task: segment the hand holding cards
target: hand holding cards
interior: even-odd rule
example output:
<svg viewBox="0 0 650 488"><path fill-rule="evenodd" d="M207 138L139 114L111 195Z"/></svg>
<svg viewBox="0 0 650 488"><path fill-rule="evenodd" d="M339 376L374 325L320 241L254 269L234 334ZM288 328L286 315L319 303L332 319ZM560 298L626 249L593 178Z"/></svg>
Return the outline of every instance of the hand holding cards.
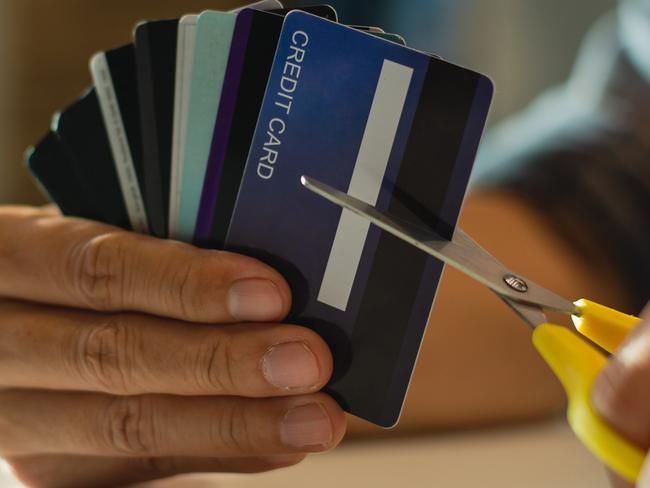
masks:
<svg viewBox="0 0 650 488"><path fill-rule="evenodd" d="M144 154L130 157L134 165L142 158L144 171L132 171L139 180L150 230L158 236L167 236L168 216L174 216L174 236L209 247L223 248L256 257L280 271L291 285L294 303L288 321L314 329L330 344L336 370L326 390L349 412L386 427L398 420L443 265L350 214L329 205L301 187L300 175L310 175L380 208L433 227L446 237L453 234L492 95L492 85L486 77L386 39L389 34L369 33L328 20L327 9L319 11L268 12L246 9L236 14L212 14L231 22L232 34L209 29L202 34L199 15L194 48L188 50L187 37L177 38L178 22L168 21L170 35L158 43L151 34L136 45L136 67L128 75L138 88L141 141L133 142L138 131L120 94L117 103L132 154L140 143ZM136 228L125 203L137 193L124 182L115 146L106 141L119 138L95 132L77 136L76 141L85 137L93 150L77 151L73 135L58 133L56 128L31 154L29 163L45 188L66 213L99 219L128 228ZM88 177L96 164L106 186L96 191L97 181ZM90 201L97 210L84 212L69 194L79 195L78 201ZM57 174L47 164L69 173L67 193ZM149 56L140 60L137 53L144 41ZM203 68L219 60L219 67L207 73ZM203 37L212 39L213 49L201 44ZM176 68L180 58L193 65ZM85 172L71 161L86 163ZM90 116L97 120L99 103ZM154 27L141 24L142 33Z"/></svg>

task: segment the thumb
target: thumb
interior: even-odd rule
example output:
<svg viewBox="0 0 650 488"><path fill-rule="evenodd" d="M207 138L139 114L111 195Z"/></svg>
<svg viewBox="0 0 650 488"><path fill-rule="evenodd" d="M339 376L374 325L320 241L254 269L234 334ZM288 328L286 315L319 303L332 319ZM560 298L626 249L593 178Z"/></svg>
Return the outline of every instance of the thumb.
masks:
<svg viewBox="0 0 650 488"><path fill-rule="evenodd" d="M650 455L646 455L646 460L639 479L637 487L640 488L650 488Z"/></svg>
<svg viewBox="0 0 650 488"><path fill-rule="evenodd" d="M592 393L592 399L594 407L600 416L622 435L646 451L650 446L650 304L641 315L642 321L635 329L611 358L595 381ZM638 488L650 488L650 457L648 457L637 484ZM612 486L620 488L633 486L610 473Z"/></svg>
<svg viewBox="0 0 650 488"><path fill-rule="evenodd" d="M596 410L601 416L605 420L624 437L646 450L650 447L650 305L641 316L642 321L628 337L622 345L611 358L595 381L592 393L593 404Z"/></svg>

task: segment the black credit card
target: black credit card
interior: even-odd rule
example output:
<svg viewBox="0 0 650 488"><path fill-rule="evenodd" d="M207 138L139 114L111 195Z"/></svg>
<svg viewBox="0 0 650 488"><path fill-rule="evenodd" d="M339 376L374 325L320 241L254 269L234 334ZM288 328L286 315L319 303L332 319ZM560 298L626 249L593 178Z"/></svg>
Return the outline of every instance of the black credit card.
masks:
<svg viewBox="0 0 650 488"><path fill-rule="evenodd" d="M52 129L58 136L62 146L83 188L91 195L96 205L98 213L96 220L131 230L130 222L120 187L104 123L96 93L93 87L82 98L65 109L55 117Z"/></svg>
<svg viewBox="0 0 650 488"><path fill-rule="evenodd" d="M142 150L142 139L135 58L135 49L133 43L122 47L95 54L91 60L90 69L103 117L119 181L132 228L137 232L148 233L148 221L142 191L144 180Z"/></svg>
<svg viewBox="0 0 650 488"><path fill-rule="evenodd" d="M167 237L171 159L175 86L175 77L178 19L148 22L138 25L135 31L135 51L143 151L144 200L152 234L159 237Z"/></svg>
<svg viewBox="0 0 650 488"><path fill-rule="evenodd" d="M59 208L64 215L99 220L100 214L95 202L91 197L75 172L73 166L65 152L57 135L49 130L46 135L33 147L29 149L26 155L26 163L30 171L47 195Z"/></svg>

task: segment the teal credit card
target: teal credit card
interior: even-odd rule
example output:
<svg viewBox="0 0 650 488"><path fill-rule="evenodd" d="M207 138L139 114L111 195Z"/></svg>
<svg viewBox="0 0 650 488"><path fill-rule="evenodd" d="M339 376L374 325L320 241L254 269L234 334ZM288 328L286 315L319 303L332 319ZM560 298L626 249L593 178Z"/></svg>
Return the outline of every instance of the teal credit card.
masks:
<svg viewBox="0 0 650 488"><path fill-rule="evenodd" d="M226 68L237 14L228 12L206 11L199 16L196 37L187 121L184 157L181 180L178 219L174 238L185 241L191 241L193 234L208 156Z"/></svg>
<svg viewBox="0 0 650 488"><path fill-rule="evenodd" d="M184 150L179 179L180 187L175 235L171 237L184 241L191 242L194 232L205 172L210 150L214 126L218 110L225 73L228 61L237 12L204 11L198 18L194 51ZM275 0L267 0L251 5L260 10L281 8L281 3Z"/></svg>

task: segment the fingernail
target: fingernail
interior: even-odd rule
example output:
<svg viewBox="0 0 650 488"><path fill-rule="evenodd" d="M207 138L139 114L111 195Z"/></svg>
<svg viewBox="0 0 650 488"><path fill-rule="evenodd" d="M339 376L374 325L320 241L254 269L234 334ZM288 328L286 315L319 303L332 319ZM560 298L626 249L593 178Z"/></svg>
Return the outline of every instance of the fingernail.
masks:
<svg viewBox="0 0 650 488"><path fill-rule="evenodd" d="M271 281L260 279L247 279L234 282L228 291L227 298L227 304L230 315L236 320L245 321L263 321L280 319L283 309L283 301L277 286Z"/></svg>
<svg viewBox="0 0 650 488"><path fill-rule="evenodd" d="M292 342L276 345L268 349L261 362L261 369L266 380L272 385L280 389L313 388L318 384L320 377L320 368L317 359L306 343L300 342Z"/></svg>
<svg viewBox="0 0 650 488"><path fill-rule="evenodd" d="M331 444L333 436L332 429L332 424L323 406L319 404L307 404L288 411L282 422L281 431L281 439L283 443L294 448L323 447Z"/></svg>

